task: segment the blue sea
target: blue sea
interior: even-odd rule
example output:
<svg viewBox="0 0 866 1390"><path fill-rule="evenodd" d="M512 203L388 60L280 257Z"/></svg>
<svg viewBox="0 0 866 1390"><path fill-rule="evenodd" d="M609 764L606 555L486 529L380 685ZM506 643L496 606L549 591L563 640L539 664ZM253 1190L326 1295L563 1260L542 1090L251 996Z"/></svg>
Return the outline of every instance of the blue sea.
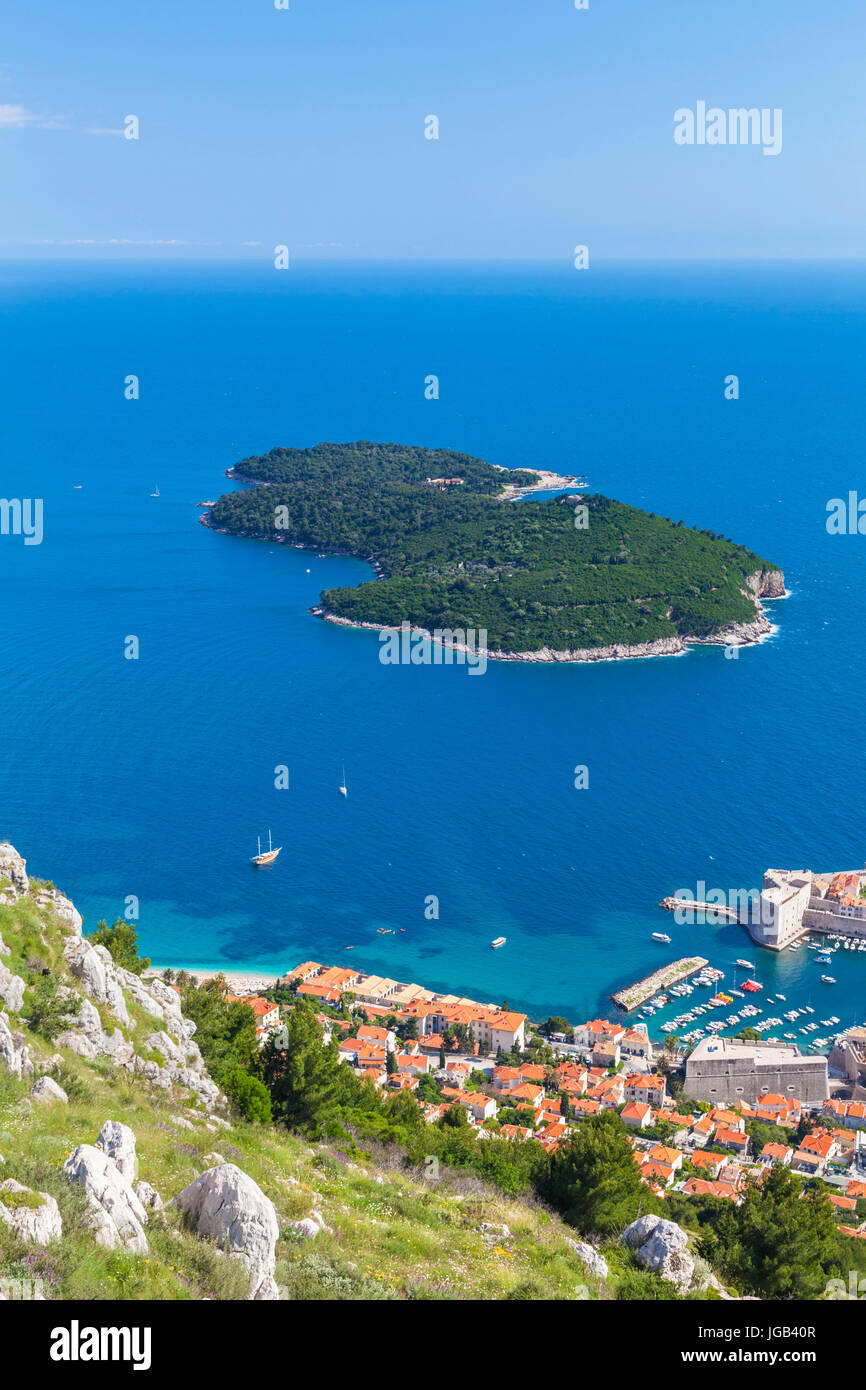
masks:
<svg viewBox="0 0 866 1390"><path fill-rule="evenodd" d="M655 904L677 888L758 888L765 866L857 867L866 861L863 604L866 537L827 535L826 502L862 485L866 277L862 266L791 264L556 266L298 263L287 274L255 263L65 262L0 265L3 495L44 499L44 543L0 536L0 761L3 835L78 903L89 930L139 900L141 945L155 963L281 972L306 958L358 967L571 1020L612 1011L607 994L676 955L699 951L730 974L737 955L754 960L765 990L849 1023L865 1015L866 954L835 957L836 988L822 985L814 951L759 956L739 927L679 926ZM222 536L199 526L196 503L227 490L226 467L273 446L361 438L457 448L506 466L586 472L592 489L740 540L784 569L791 596L767 608L778 631L734 660L715 647L682 657L590 665L491 664L481 678L460 667L383 667L376 634L326 625L309 613L322 588L371 577L364 563ZM284 851L272 869L255 872L247 861L269 827ZM427 375L440 377L440 399L424 399ZM725 377L739 376L740 399L725 400ZM123 398L128 375L140 378L140 400ZM574 789L575 766L589 768L589 787ZM124 659L127 637L139 638L139 660ZM289 767L289 789L275 788L277 766ZM671 933L670 948L651 942L653 929ZM349 797L337 795L345 764Z"/></svg>

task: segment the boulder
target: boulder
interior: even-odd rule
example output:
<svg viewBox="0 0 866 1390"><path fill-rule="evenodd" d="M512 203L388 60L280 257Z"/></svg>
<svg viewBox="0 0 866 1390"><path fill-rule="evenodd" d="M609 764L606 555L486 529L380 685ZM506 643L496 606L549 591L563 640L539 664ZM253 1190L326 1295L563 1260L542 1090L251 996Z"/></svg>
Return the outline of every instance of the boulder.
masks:
<svg viewBox="0 0 866 1390"><path fill-rule="evenodd" d="M85 1060L92 1061L99 1055L99 1049L89 1037L74 1030L66 1030L56 1038L57 1045L67 1048Z"/></svg>
<svg viewBox="0 0 866 1390"><path fill-rule="evenodd" d="M100 1016L92 1002L86 998L81 1001L79 1014L76 1019L74 1031L79 1032L99 1046L101 1046L103 1038L103 1031Z"/></svg>
<svg viewBox="0 0 866 1390"><path fill-rule="evenodd" d="M13 1230L20 1239L43 1246L54 1239L60 1239L62 1232L62 1221L56 1200L47 1193L35 1193L12 1178L0 1183L0 1222ZM30 1201L38 1200L38 1205L7 1205L3 1199L3 1193L10 1194L12 1198L24 1194Z"/></svg>
<svg viewBox="0 0 866 1390"><path fill-rule="evenodd" d="M162 1005L150 992L141 978L132 972L117 968L116 975L118 980L122 987L129 990L135 1002L139 1004L147 1013L160 1020L165 1020L165 1011Z"/></svg>
<svg viewBox="0 0 866 1390"><path fill-rule="evenodd" d="M149 981L149 989L152 997L162 1004L166 1014L175 1016L179 1022L182 1018L180 997L174 989L167 985L160 978L154 978Z"/></svg>
<svg viewBox="0 0 866 1390"><path fill-rule="evenodd" d="M149 1034L145 1041L145 1046L150 1050L156 1051L162 1056L164 1063L179 1067L185 1065L186 1057L172 1037L166 1031L162 1030Z"/></svg>
<svg viewBox="0 0 866 1390"><path fill-rule="evenodd" d="M55 890L53 897L53 906L64 930L74 935L81 936L83 923L81 915L69 899Z"/></svg>
<svg viewBox="0 0 866 1390"><path fill-rule="evenodd" d="M274 1206L252 1179L233 1164L222 1164L203 1173L174 1199L199 1234L213 1239L232 1256L243 1260L249 1272L251 1284L250 1298L258 1301L277 1300L278 1292L274 1279L275 1249L279 1228Z"/></svg>
<svg viewBox="0 0 866 1390"><path fill-rule="evenodd" d="M43 1076L34 1083L30 1090L31 1097L40 1104L46 1105L56 1102L68 1104L68 1096L61 1086L49 1076Z"/></svg>
<svg viewBox="0 0 866 1390"><path fill-rule="evenodd" d="M26 862L9 842L0 842L0 880L4 879L8 880L8 884L3 886L3 895L6 901L17 901L20 896L26 895L29 891L29 882L26 870Z"/></svg>
<svg viewBox="0 0 866 1390"><path fill-rule="evenodd" d="M64 948L64 957L71 973L78 979L87 995L98 1002L105 1003L107 998L106 989L105 967L94 947L83 937L68 940Z"/></svg>
<svg viewBox="0 0 866 1390"><path fill-rule="evenodd" d="M621 1238L623 1243L631 1249L635 1249L647 1242L661 1219L658 1215L648 1214L632 1222L623 1233Z"/></svg>
<svg viewBox="0 0 866 1390"><path fill-rule="evenodd" d="M171 1081L169 1073L152 1060L145 1060L136 1054L133 1058L133 1067L136 1072L144 1076L145 1080L169 1092L171 1091Z"/></svg>
<svg viewBox="0 0 866 1390"><path fill-rule="evenodd" d="M135 1054L133 1044L127 1040L119 1029L115 1028L110 1035L105 1034L101 1050L102 1054L109 1058L114 1066L132 1068Z"/></svg>
<svg viewBox="0 0 866 1390"><path fill-rule="evenodd" d="M173 1075L173 1080L190 1090L203 1101L209 1109L221 1099L221 1094L217 1085L210 1077L199 1072L188 1068L180 1068Z"/></svg>
<svg viewBox="0 0 866 1390"><path fill-rule="evenodd" d="M4 965L0 962L0 1002L13 1013L20 1012L24 1000L25 983L22 978L14 974Z"/></svg>
<svg viewBox="0 0 866 1390"><path fill-rule="evenodd" d="M68 1048L88 1061L100 1056L107 1056L115 1066L132 1067L134 1060L134 1047L116 1027L110 1035L102 1029L99 1013L89 999L80 1000L80 1011L72 1028L66 1030L58 1036L57 1043Z"/></svg>
<svg viewBox="0 0 866 1390"><path fill-rule="evenodd" d="M317 1237L320 1232L320 1228L317 1223L310 1218L305 1218L287 1223L297 1234L305 1238L311 1239Z"/></svg>
<svg viewBox="0 0 866 1390"><path fill-rule="evenodd" d="M164 1209L163 1201L157 1191L148 1183L144 1181L139 1181L132 1186L134 1192L144 1208L158 1212Z"/></svg>
<svg viewBox="0 0 866 1390"><path fill-rule="evenodd" d="M654 1215L648 1215L631 1224L622 1235L623 1242L634 1250L637 1263L643 1268L656 1272L682 1289L687 1289L691 1284L694 1274L694 1260L688 1252L688 1235L677 1223L662 1219Z"/></svg>
<svg viewBox="0 0 866 1390"><path fill-rule="evenodd" d="M114 1163L120 1173L131 1183L137 1176L136 1138L132 1130L121 1122L109 1120L103 1124L96 1142L96 1147L104 1152Z"/></svg>
<svg viewBox="0 0 866 1390"><path fill-rule="evenodd" d="M85 994L90 998L109 1007L121 1024L128 1027L129 1019L127 1007L111 956L104 947L94 945L84 937L70 936L64 948L64 958L71 973L78 979Z"/></svg>
<svg viewBox="0 0 866 1390"><path fill-rule="evenodd" d="M602 1255L591 1245L585 1242L567 1239L567 1243L581 1262L592 1275L601 1279L607 1279L609 1271L608 1264Z"/></svg>
<svg viewBox="0 0 866 1390"><path fill-rule="evenodd" d="M97 1243L112 1248L121 1244L135 1253L146 1254L149 1250L144 1230L147 1220L146 1211L127 1180L110 1157L102 1150L92 1145L84 1144L74 1149L63 1165L63 1172L70 1180L82 1184L87 1195L92 1225Z"/></svg>
<svg viewBox="0 0 866 1390"><path fill-rule="evenodd" d="M319 1230L328 1234L333 1234L333 1230L325 1221L320 1211L314 1209L310 1213L309 1219L316 1225Z"/></svg>
<svg viewBox="0 0 866 1390"><path fill-rule="evenodd" d="M60 1054L56 1053L48 1058L44 1058L34 1059L34 1070L37 1075L44 1075L56 1070L62 1068L64 1060Z"/></svg>
<svg viewBox="0 0 866 1390"><path fill-rule="evenodd" d="M11 1032L7 1015L0 1013L0 1061L13 1076L20 1078L32 1076L34 1070L29 1051L21 1034Z"/></svg>
<svg viewBox="0 0 866 1390"><path fill-rule="evenodd" d="M35 889L32 895L37 904L41 908L53 911L64 933L82 935L82 917L69 899L57 889L43 886Z"/></svg>

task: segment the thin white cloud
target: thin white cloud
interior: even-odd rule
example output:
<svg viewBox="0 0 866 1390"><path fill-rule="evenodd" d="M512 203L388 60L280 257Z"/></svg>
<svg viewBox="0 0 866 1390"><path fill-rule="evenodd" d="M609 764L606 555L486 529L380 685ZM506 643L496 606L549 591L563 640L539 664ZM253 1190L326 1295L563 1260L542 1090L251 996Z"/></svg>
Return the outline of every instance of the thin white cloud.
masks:
<svg viewBox="0 0 866 1390"><path fill-rule="evenodd" d="M10 104L1 104L0 109L0 128L23 128L39 119L28 111L22 105Z"/></svg>
<svg viewBox="0 0 866 1390"><path fill-rule="evenodd" d="M65 117L39 115L30 111L22 104L0 104L0 130L35 128L48 130L69 129L68 123Z"/></svg>
<svg viewBox="0 0 866 1390"><path fill-rule="evenodd" d="M98 128L86 127L84 131L87 135L121 137L125 133L123 128Z"/></svg>
<svg viewBox="0 0 866 1390"><path fill-rule="evenodd" d="M219 248L223 242L191 241L174 238L160 238L140 239L115 237L106 239L86 238L64 239L41 239L30 244L46 246L114 246L137 247L188 247Z"/></svg>

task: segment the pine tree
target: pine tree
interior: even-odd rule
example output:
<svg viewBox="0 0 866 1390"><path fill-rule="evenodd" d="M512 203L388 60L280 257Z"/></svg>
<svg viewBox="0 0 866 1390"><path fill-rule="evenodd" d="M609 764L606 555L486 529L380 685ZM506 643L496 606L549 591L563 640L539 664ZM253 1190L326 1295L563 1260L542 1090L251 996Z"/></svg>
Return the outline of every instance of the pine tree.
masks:
<svg viewBox="0 0 866 1390"><path fill-rule="evenodd" d="M640 1215L654 1209L655 1201L642 1184L626 1130L617 1113L606 1113L583 1120L575 1136L551 1155L549 1169L539 1175L538 1194L563 1215L564 1219L585 1233L596 1232L603 1235L617 1233Z"/></svg>
<svg viewBox="0 0 866 1390"><path fill-rule="evenodd" d="M804 1193L801 1182L784 1166L775 1166L764 1175L760 1186L752 1180L747 1186L741 1207L725 1202L719 1220L714 1220L701 1243L701 1252L743 1290L765 1299L811 1300L819 1297L826 1289L828 1278L842 1271L844 1256L831 1205L825 1192L815 1188Z"/></svg>
<svg viewBox="0 0 866 1390"><path fill-rule="evenodd" d="M332 1131L337 1120L341 1101L353 1098L358 1092L357 1080L347 1067L341 1064L336 1039L323 1044L322 1029L313 1007L304 1000L293 1008L288 1018L286 1046L279 1049L269 1040L262 1054L263 1077L271 1096L274 1115L290 1128L303 1130L314 1135Z"/></svg>

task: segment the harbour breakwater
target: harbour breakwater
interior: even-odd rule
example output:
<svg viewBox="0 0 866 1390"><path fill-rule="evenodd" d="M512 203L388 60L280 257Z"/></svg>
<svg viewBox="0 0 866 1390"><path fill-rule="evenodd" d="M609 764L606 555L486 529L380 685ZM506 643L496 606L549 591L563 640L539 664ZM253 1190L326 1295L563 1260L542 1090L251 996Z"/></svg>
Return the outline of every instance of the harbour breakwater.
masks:
<svg viewBox="0 0 866 1390"><path fill-rule="evenodd" d="M679 983L706 968L709 963L707 959L699 957L681 958L657 970L650 975L624 989L611 994L612 1001L625 1012L630 1012L638 1008L657 992Z"/></svg>

